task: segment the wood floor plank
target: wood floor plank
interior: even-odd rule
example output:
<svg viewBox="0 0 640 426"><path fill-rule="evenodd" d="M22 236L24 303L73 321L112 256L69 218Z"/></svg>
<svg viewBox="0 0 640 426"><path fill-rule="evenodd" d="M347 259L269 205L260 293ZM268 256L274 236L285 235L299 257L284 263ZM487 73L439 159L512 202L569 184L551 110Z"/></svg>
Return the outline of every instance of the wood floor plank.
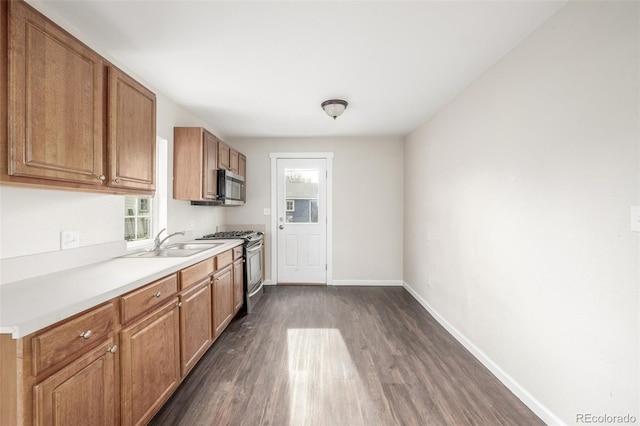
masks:
<svg viewBox="0 0 640 426"><path fill-rule="evenodd" d="M185 380L173 396L152 421L150 425L226 425L355 426L364 425L543 425L541 421L443 328L401 287L337 287L287 286L268 288L253 314L235 319Z"/></svg>

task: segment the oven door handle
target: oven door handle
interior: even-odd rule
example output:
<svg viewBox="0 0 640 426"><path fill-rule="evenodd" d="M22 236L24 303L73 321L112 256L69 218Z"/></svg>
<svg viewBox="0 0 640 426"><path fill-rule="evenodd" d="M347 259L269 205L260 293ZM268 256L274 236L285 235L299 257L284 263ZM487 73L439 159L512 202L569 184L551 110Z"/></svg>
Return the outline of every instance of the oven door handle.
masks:
<svg viewBox="0 0 640 426"><path fill-rule="evenodd" d="M251 294L247 295L247 298L251 298L252 297L262 290L264 284L262 283L264 282L260 282L260 286L254 291Z"/></svg>
<svg viewBox="0 0 640 426"><path fill-rule="evenodd" d="M262 242L259 243L259 244L253 247L249 248L246 249L247 253L249 253L257 251L261 249L262 247Z"/></svg>

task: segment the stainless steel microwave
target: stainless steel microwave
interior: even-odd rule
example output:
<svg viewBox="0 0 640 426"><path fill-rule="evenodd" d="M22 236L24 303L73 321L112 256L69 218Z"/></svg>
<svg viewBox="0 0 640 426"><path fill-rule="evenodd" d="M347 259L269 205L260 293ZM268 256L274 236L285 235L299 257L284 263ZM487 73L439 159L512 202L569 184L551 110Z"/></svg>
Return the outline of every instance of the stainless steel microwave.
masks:
<svg viewBox="0 0 640 426"><path fill-rule="evenodd" d="M234 173L228 170L222 169L218 169L217 184L217 200L216 204L221 205L245 205L245 180L243 176Z"/></svg>

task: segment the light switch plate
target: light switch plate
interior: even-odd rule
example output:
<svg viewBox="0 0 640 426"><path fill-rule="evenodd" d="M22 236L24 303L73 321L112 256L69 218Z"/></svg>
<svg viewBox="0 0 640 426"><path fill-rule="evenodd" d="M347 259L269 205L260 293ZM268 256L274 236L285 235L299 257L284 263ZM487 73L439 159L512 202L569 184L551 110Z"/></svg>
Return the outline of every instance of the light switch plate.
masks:
<svg viewBox="0 0 640 426"><path fill-rule="evenodd" d="M640 206L631 206L630 223L630 227L632 232L640 232Z"/></svg>
<svg viewBox="0 0 640 426"><path fill-rule="evenodd" d="M73 248L76 248L80 246L80 236L79 231L61 231L60 236L60 246L62 250Z"/></svg>

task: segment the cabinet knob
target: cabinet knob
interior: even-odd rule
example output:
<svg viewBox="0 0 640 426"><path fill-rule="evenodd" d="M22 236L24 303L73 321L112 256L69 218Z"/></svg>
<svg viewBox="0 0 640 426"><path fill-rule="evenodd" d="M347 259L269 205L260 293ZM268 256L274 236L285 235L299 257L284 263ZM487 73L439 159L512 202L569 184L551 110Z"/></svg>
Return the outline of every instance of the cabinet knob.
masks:
<svg viewBox="0 0 640 426"><path fill-rule="evenodd" d="M176 306L179 307L183 306L182 305L182 302L178 302Z"/></svg>
<svg viewBox="0 0 640 426"><path fill-rule="evenodd" d="M101 174L101 175L96 176L96 178L102 181L104 181L106 179L105 175Z"/></svg>
<svg viewBox="0 0 640 426"><path fill-rule="evenodd" d="M121 183L120 182L120 178L116 177L117 178L113 179L113 182L117 184Z"/></svg>
<svg viewBox="0 0 640 426"><path fill-rule="evenodd" d="M107 349L107 352L114 354L117 350L117 346L115 345Z"/></svg>
<svg viewBox="0 0 640 426"><path fill-rule="evenodd" d="M80 337L84 338L85 339L89 339L91 336L92 335L92 331L91 330L87 330L87 331L80 333Z"/></svg>
<svg viewBox="0 0 640 426"><path fill-rule="evenodd" d="M161 296L161 292L157 292L153 294L154 297L159 298Z"/></svg>

